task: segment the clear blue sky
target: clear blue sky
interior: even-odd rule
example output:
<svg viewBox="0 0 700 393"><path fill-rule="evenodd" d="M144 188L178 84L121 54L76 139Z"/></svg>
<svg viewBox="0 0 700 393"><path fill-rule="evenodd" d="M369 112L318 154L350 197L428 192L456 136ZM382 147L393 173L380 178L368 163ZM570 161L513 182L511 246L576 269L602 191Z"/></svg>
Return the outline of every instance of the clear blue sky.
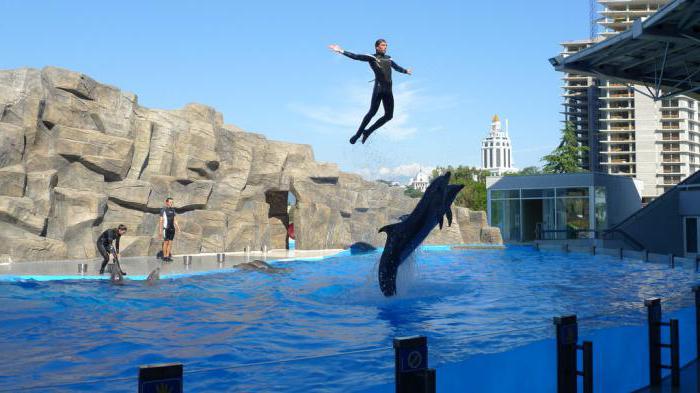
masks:
<svg viewBox="0 0 700 393"><path fill-rule="evenodd" d="M588 37L588 0L560 0L476 2L470 1L274 1L267 2L217 1L108 1L6 0L0 2L1 68L58 66L86 73L97 80L136 93L142 106L173 109L194 101L213 106L224 114L225 121L273 139L311 144L318 160L338 163L343 170L389 178L413 165L479 165L480 144L494 113L509 119L516 166L542 165L538 160L557 144L561 122L561 74L554 71L546 59L559 53L561 41ZM353 52L372 53L375 38L386 38L390 54L398 64L414 70L413 77L394 73L396 112L394 120L374 134L368 145L349 145L348 141L369 105L373 76L367 65L330 52L325 46L334 42Z"/></svg>

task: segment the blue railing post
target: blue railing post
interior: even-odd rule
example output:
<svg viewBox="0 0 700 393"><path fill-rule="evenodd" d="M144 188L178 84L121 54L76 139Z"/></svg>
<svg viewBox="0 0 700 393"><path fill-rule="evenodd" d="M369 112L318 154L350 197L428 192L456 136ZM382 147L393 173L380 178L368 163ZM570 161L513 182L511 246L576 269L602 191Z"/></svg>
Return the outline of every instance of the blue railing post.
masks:
<svg viewBox="0 0 700 393"><path fill-rule="evenodd" d="M427 338L424 336L412 336L408 337L395 338L393 341L393 346L395 350L395 381L396 393L435 393L436 389L436 378L435 369L428 369L428 355Z"/></svg>

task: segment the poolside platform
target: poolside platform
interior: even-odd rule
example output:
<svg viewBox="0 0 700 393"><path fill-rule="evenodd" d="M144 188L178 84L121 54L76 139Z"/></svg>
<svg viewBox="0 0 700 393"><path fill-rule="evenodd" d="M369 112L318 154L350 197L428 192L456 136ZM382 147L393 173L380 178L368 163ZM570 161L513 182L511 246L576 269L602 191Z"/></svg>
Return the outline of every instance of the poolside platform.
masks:
<svg viewBox="0 0 700 393"><path fill-rule="evenodd" d="M202 254L192 254L191 263L186 264L182 255L175 255L172 262L164 262L154 256L130 257L123 257L120 261L121 266L128 274L126 278L133 280L144 280L149 273L158 267L162 268L160 274L162 278L202 274L233 269L237 265L255 260L274 261L305 260L320 259L338 254L343 251L339 249L317 250L296 250L274 249L266 252L235 252L225 253L225 259L223 263L218 262L216 253ZM92 279L109 279L109 274L98 275L102 259L97 258L78 260L59 260L0 263L0 280L21 280L30 279L42 281L49 280ZM88 264L85 273L78 272L80 264Z"/></svg>
<svg viewBox="0 0 700 393"><path fill-rule="evenodd" d="M696 393L700 391L700 364L697 359L681 369L680 383L680 387L676 388L671 386L671 380L670 376L664 379L660 386L644 388L636 391L635 393L665 393L669 392L680 393Z"/></svg>

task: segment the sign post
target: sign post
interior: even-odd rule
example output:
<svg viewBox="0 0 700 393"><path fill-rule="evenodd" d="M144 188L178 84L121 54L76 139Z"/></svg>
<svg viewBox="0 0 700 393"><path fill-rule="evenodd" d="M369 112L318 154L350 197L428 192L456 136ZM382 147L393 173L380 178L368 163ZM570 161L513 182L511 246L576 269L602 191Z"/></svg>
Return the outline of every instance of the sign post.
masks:
<svg viewBox="0 0 700 393"><path fill-rule="evenodd" d="M138 393L158 393L162 392L175 393L183 393L183 365L178 363L172 363L170 364L165 364L141 366L139 369Z"/></svg>

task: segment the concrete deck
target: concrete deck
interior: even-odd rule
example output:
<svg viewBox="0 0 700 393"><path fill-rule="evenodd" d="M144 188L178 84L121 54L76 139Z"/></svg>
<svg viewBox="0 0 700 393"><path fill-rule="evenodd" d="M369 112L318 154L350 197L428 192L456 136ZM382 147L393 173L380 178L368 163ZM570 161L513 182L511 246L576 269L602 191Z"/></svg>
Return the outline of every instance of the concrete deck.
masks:
<svg viewBox="0 0 700 393"><path fill-rule="evenodd" d="M126 279L142 280L157 267L161 267L161 278L195 275L218 271L223 271L234 268L236 265L257 259L268 261L275 261L320 259L338 254L343 251L339 249L321 250L270 250L266 253L258 252L245 253L241 252L234 252L226 253L225 261L222 265L217 262L216 253L192 255L191 264L185 265L182 255L173 256L173 262L164 262L153 256L139 257L123 257L120 261L122 269L128 273ZM109 274L98 275L102 259L94 258L86 260L62 260L4 263L0 264L0 280L10 281L27 279L42 280L92 279L109 279ZM79 274L78 265L83 263L88 265L86 274Z"/></svg>

